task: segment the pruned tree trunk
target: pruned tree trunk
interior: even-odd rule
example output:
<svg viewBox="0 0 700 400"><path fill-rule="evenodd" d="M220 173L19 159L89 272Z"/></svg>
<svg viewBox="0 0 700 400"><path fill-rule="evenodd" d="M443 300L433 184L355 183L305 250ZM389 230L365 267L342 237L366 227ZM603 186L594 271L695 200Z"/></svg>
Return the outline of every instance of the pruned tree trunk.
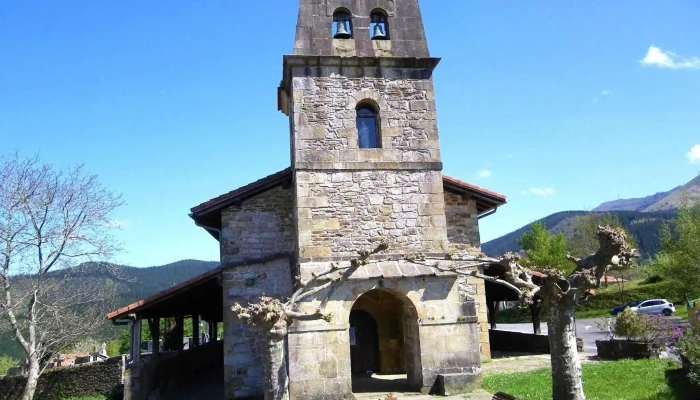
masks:
<svg viewBox="0 0 700 400"><path fill-rule="evenodd" d="M285 336L281 335L277 332L267 332L263 334L263 348L264 386L265 400L289 400L288 381L288 374L286 361Z"/></svg>
<svg viewBox="0 0 700 400"><path fill-rule="evenodd" d="M547 310L548 320L548 334L551 355L553 400L586 400L583 390L581 361L577 349L574 321L574 305L564 301L553 301L548 304Z"/></svg>
<svg viewBox="0 0 700 400"><path fill-rule="evenodd" d="M21 399L24 400L32 400L36 391L38 384L38 380L40 372L40 367L38 358L36 353L28 358L29 363L28 367L27 376L27 382L24 388Z"/></svg>

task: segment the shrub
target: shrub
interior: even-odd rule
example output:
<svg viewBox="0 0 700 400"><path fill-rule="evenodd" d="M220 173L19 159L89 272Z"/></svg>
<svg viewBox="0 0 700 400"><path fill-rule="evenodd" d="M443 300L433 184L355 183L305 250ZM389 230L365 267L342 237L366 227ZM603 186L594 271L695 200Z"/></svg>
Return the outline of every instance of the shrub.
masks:
<svg viewBox="0 0 700 400"><path fill-rule="evenodd" d="M688 377L693 384L700 385L700 327L693 328L686 328L684 331L682 336L676 341L676 350L684 359L685 363L689 364L689 370Z"/></svg>
<svg viewBox="0 0 700 400"><path fill-rule="evenodd" d="M619 314L613 328L616 336L625 338L629 341L636 339L640 339L646 341L651 335L651 325L647 317L628 308Z"/></svg>

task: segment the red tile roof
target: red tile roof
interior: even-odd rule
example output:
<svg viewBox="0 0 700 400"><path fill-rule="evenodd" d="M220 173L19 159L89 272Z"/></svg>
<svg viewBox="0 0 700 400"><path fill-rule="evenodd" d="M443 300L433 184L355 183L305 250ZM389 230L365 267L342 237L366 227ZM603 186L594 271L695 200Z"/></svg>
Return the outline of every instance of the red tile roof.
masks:
<svg viewBox="0 0 700 400"><path fill-rule="evenodd" d="M462 181L456 178L443 174L443 181L445 181L462 187L469 190L474 191L481 194L485 194L494 197L503 201L504 203L506 200L506 196L502 194L492 191L486 189L476 185L471 184L467 182Z"/></svg>
<svg viewBox="0 0 700 400"><path fill-rule="evenodd" d="M209 279L216 277L221 274L221 268L215 268L215 269L186 281L154 295L121 308L112 312L107 315L107 319L114 320L112 319L122 318L135 311L146 307L151 304L161 301L198 284L203 283Z"/></svg>
<svg viewBox="0 0 700 400"><path fill-rule="evenodd" d="M290 167L234 190L216 197L192 208L191 211L194 214L205 212L209 209L214 208L218 205L223 205L233 200L242 200L242 197L248 197L263 192L292 177L292 171Z"/></svg>

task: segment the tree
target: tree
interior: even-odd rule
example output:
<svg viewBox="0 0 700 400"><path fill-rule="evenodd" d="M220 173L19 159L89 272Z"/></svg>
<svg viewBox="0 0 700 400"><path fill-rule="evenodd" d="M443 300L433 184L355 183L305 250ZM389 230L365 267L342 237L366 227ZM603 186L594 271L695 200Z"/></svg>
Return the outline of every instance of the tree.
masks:
<svg viewBox="0 0 700 400"><path fill-rule="evenodd" d="M39 377L52 357L66 348L97 331L105 322L103 314L111 297L97 280L81 280L79 285L72 284L79 274L75 267L83 262L106 259L118 249L111 232L115 225L109 216L122 203L120 197L99 184L96 176L86 174L80 166L66 170L57 170L48 165L41 165L38 158L22 159L16 155L0 158L0 318L6 322L25 353L28 364L27 382L23 391L22 400L32 400Z"/></svg>
<svg viewBox="0 0 700 400"><path fill-rule="evenodd" d="M14 367L18 365L18 362L10 357L6 356L1 356L0 354L0 376L4 376L10 368Z"/></svg>
<svg viewBox="0 0 700 400"><path fill-rule="evenodd" d="M549 339L552 356L553 399L561 400L584 400L580 360L574 330L574 308L581 301L585 301L609 265L628 265L639 254L626 243L626 233L610 227L600 227L598 231L599 249L594 254L582 259L559 253L564 259L574 264L573 271L566 274L561 270L549 265L537 265L530 259L526 264L520 255L509 253L500 258L493 258L483 255L475 256L468 254L446 254L443 258L427 257L420 254L404 256L406 261L465 276L472 276L511 288L519 295L522 304L532 305L536 297L543 299L548 315ZM315 312L308 314L295 311L300 300L319 293L346 280L358 266L367 264L369 256L388 249L388 245L383 242L372 251L360 251L360 257L343 266L332 264L330 268L306 281L297 278L296 291L287 301L262 295L259 302L245 306L236 303L231 309L238 318L261 328L263 339L263 365L266 375L264 384L265 400L289 400L287 368L283 344L290 324L295 320L329 320L330 316L323 311L325 300ZM505 271L505 279L482 274L483 268L499 264ZM546 274L541 286L533 283L532 268ZM558 249L561 243L558 238L552 248ZM323 284L317 284L322 277L328 281Z"/></svg>
<svg viewBox="0 0 700 400"><path fill-rule="evenodd" d="M624 229L618 217L611 213L605 212L591 212L583 215L576 216L573 221L573 230L568 236L568 251L572 254L578 254L585 255L592 254L597 251L599 245L596 239L596 234L600 226L609 226L620 230ZM633 245L631 236L628 233L628 241Z"/></svg>
<svg viewBox="0 0 700 400"><path fill-rule="evenodd" d="M700 296L700 247L700 201L692 205L685 205L678 210L678 215L674 222L673 230L668 224L663 226L661 232L663 254L655 257L655 268L662 277L673 282L687 297L694 298Z"/></svg>
<svg viewBox="0 0 700 400"><path fill-rule="evenodd" d="M552 236L542 222L538 221L531 225L531 230L524 233L518 240L518 244L523 251L527 254L527 260L534 265L545 265L557 268L561 270L571 269L570 263L566 260L567 252L567 239L562 233Z"/></svg>
<svg viewBox="0 0 700 400"><path fill-rule="evenodd" d="M531 305L536 296L543 299L548 318L548 335L552 357L552 380L553 400L584 400L581 364L577 349L574 322L574 310L576 305L585 300L592 294L591 290L599 285L600 278L611 265L621 266L629 266L634 258L638 257L638 252L629 246L623 231L610 227L599 227L597 234L600 248L594 253L582 259L567 255L566 259L574 264L574 270L569 273L548 265L537 265L531 259L525 264L518 254L509 253L500 258L492 258L481 255L476 257L469 255L450 255L451 263L419 257L415 262L463 275L476 277L509 287L519 294L521 303ZM480 274L478 269L498 264L505 270L504 279ZM539 286L533 283L532 268L546 275Z"/></svg>
<svg viewBox="0 0 700 400"><path fill-rule="evenodd" d="M382 241L377 247L370 251L360 251L358 258L351 260L348 265L342 266L333 263L328 270L314 275L308 280L302 280L300 276L296 278L296 289L293 295L286 301L266 296L261 296L260 301L244 307L236 302L231 308L232 312L240 319L260 328L263 339L263 366L265 374L264 383L265 400L289 400L289 394L288 375L284 343L290 324L295 320L323 320L330 321L331 316L323 312L321 306L313 313L303 313L295 311L300 301L346 280L359 266L367 264L368 257L388 249L388 245ZM330 278L326 283L316 286L317 282L323 278Z"/></svg>

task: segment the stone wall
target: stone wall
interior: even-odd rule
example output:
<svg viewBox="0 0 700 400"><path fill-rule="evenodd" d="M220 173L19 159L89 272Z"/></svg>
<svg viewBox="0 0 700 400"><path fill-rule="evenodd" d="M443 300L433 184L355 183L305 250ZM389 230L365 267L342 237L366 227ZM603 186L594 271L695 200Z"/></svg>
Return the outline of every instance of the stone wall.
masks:
<svg viewBox="0 0 700 400"><path fill-rule="evenodd" d="M185 351L161 353L157 359L150 358L144 362L129 367L124 374L124 400L150 400L169 399L188 400L211 399L221 399L223 395L223 341L217 341L204 344Z"/></svg>
<svg viewBox="0 0 700 400"><path fill-rule="evenodd" d="M447 224L447 234L449 245L451 251L467 251L478 254L480 251L480 238L478 220L478 214L475 200L465 199L462 195L453 193L445 192L444 196L445 204L445 212Z"/></svg>
<svg viewBox="0 0 700 400"><path fill-rule="evenodd" d="M296 175L298 201L297 206L299 237L300 261L324 261L328 259L355 257L358 250L374 247L379 240L388 239L390 246L388 253L397 254L413 252L434 253L444 253L448 251L441 175L439 171L385 171L309 172L299 171Z"/></svg>
<svg viewBox="0 0 700 400"><path fill-rule="evenodd" d="M335 395L339 398L351 391L349 328L349 316L354 304L362 295L375 289L394 294L403 305L403 309L394 310L403 318L404 363L408 374L409 385L414 389L430 393L440 373L460 373L475 380L480 374L478 320L474 303L469 300L468 292L475 293L479 290L470 283L452 276L438 277L420 277L414 278L350 281L344 283L330 294L324 310L332 315L331 324L321 321L297 322L291 327L288 341L290 365L290 389L293 399L315 399ZM315 310L326 295L323 291L314 300L302 304L301 310L307 312Z"/></svg>
<svg viewBox="0 0 700 400"><path fill-rule="evenodd" d="M301 0L297 25L294 53L302 55L330 55L361 56L428 57L428 49L419 6L417 0L309 0ZM353 38L346 40L333 40L331 27L334 13L339 7L349 11L352 15ZM382 9L388 16L388 33L390 40L371 40L370 31L370 13L378 8Z"/></svg>
<svg viewBox="0 0 700 400"><path fill-rule="evenodd" d="M253 258L259 258L275 254L294 251L295 235L293 216L293 199L292 188L281 185L256 196L246 200L240 205L229 207L222 212L222 236L221 240L223 261L226 265Z"/></svg>
<svg viewBox="0 0 700 400"><path fill-rule="evenodd" d="M122 374L124 366L123 355L100 362L71 367L48 370L40 376L35 398L43 400L61 400L65 398L106 395L120 395L122 388ZM26 382L26 376L0 377L0 400L19 400Z"/></svg>
<svg viewBox="0 0 700 400"><path fill-rule="evenodd" d="M384 70L385 77L354 77L337 75L330 68L322 67L322 77L293 77L294 109L294 159L296 168L306 168L311 163L336 163L335 167L347 168L392 169L400 167L397 163L414 162L440 162L440 155L433 83L431 78L412 79L400 76L411 72L391 69ZM359 149L356 119L356 106L363 101L373 104L379 111L381 145L380 149Z"/></svg>
<svg viewBox="0 0 700 400"><path fill-rule="evenodd" d="M489 327L486 303L486 288L484 280L477 278L469 277L465 279L465 287L469 298L474 301L474 305L477 318L477 330L479 346L482 359L486 360L491 358L491 352L489 334ZM483 269L478 272L483 273Z"/></svg>
<svg viewBox="0 0 700 400"><path fill-rule="evenodd" d="M246 323L238 321L229 308L235 303L246 305L251 302L256 302L262 294L274 297L282 298L289 297L292 292L292 276L289 257L282 257L277 259L250 265L230 267L223 270L222 280L224 293L224 375L226 399L243 398L262 395L263 371L260 343L260 334L257 329Z"/></svg>

